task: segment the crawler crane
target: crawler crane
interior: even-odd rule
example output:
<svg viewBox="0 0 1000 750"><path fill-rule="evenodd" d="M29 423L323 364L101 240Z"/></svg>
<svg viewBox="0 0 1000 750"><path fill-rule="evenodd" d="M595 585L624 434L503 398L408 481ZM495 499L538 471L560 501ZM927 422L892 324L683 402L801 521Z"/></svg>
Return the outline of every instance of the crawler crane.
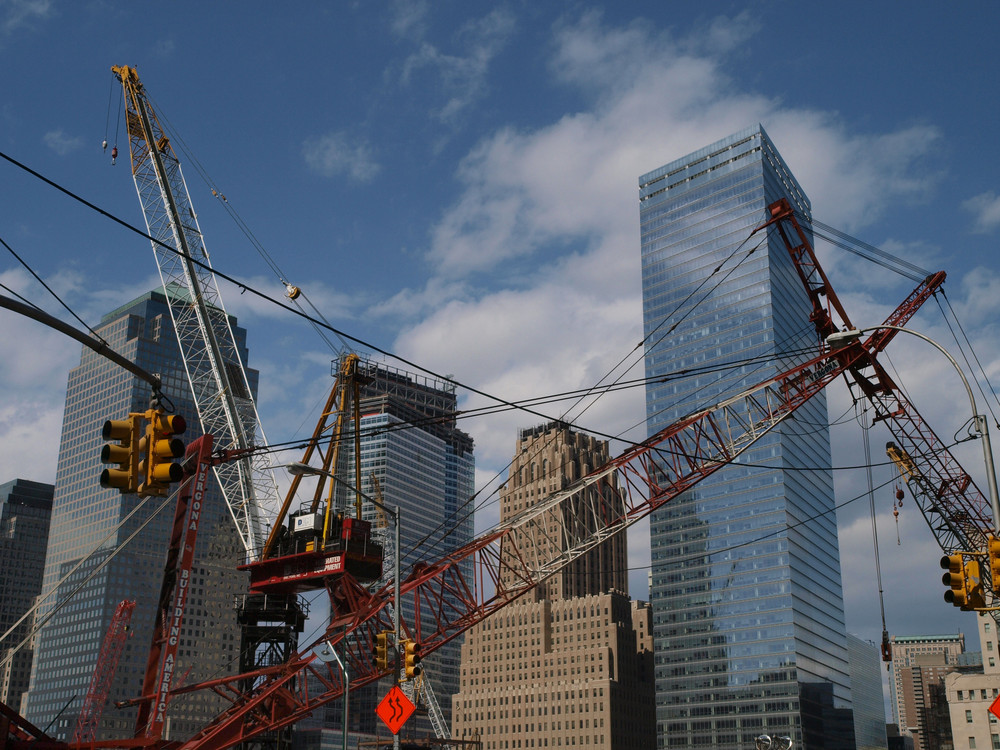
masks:
<svg viewBox="0 0 1000 750"><path fill-rule="evenodd" d="M755 386L681 420L636 445L566 488L458 549L412 566L400 584L401 612L413 613L401 625L404 637L421 645L424 654L432 651L509 604L582 555L665 504L733 460L841 375L869 401L926 483L928 498L922 511L944 552L983 550L992 525L988 504L967 474L909 404L877 359L896 334L885 328L836 349L826 344L827 337L842 329L855 329L817 260L809 239L787 201L780 201L767 207L766 216L754 232L773 232L789 252L813 307L810 316L819 340L815 356ZM308 512L323 515L322 530L318 519L305 521L307 538L300 553L297 540L282 540L289 531L276 531L266 555L250 562L251 590L284 592L305 578L326 590L332 611L329 624L321 636L280 663L174 690L173 695L209 690L225 698L230 706L194 736L169 743L157 738L140 738L124 743L96 743L88 747L168 748L172 750L221 750L289 726L343 693L339 670L319 658L320 649L338 647L356 688L389 673L376 667L373 654L378 634L390 630L391 586L371 590L366 583L379 577L360 536L345 539L329 494L325 507L318 490ZM75 747L53 741L8 708L0 706L0 750L18 750ZM926 277L884 322L888 326L903 326L942 285L946 276L942 271ZM557 524L563 536L557 544L539 544L567 507L583 520L575 528ZM346 545L355 542L355 567L344 554L336 562L324 551L333 540ZM271 561L302 554L312 561L300 568L281 568ZM983 585L991 604L995 598L986 567ZM316 571L317 560L332 565L328 571ZM278 518L289 516L290 498ZM167 145L148 139L157 151ZM316 445L325 431L317 427Z"/></svg>
<svg viewBox="0 0 1000 750"><path fill-rule="evenodd" d="M561 492L436 561L418 562L400 584L405 610L414 616L401 624L405 637L418 642L427 654L495 612L612 535L622 531L734 459L832 381L844 375L870 394L887 402L896 392L875 359L893 338L892 332L880 332L835 351L825 344L825 336L840 327L852 327L787 203L769 206L769 216L755 231L775 230L786 243L813 303L812 319L822 340L814 358L671 426L630 449ZM177 694L209 689L229 700L231 706L195 735L175 745L186 750L225 748L292 724L342 693L339 672L316 656L319 648L338 646L345 655L353 688L372 682L385 673L375 668L372 656L377 634L390 629L388 612L392 597L388 586L372 592L349 569L325 578L331 609L331 620L323 636L279 665L178 689ZM944 282L943 272L926 278L889 317L886 324L903 325ZM588 517L577 529L563 529L570 536L559 545L523 544L524 540L545 538L550 516L559 515L566 506ZM48 739L14 715L6 744L18 748ZM966 502L971 481L958 482L941 514ZM908 441L912 445L931 433L914 431ZM986 528L988 519L980 515L967 524ZM472 559L475 580L463 574ZM586 504L579 499L584 488L597 488L586 493ZM163 742L148 742L148 746L163 747ZM908 454L924 457L913 447ZM931 468L920 467L926 477Z"/></svg>

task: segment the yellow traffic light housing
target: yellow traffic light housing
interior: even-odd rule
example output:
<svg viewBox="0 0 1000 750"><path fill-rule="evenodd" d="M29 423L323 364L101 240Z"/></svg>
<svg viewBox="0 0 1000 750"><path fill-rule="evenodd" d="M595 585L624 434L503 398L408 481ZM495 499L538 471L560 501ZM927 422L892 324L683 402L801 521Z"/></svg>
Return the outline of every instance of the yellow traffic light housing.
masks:
<svg viewBox="0 0 1000 750"><path fill-rule="evenodd" d="M408 639L403 641L404 671L404 679L410 680L420 675L422 671L420 664L421 659L420 652L420 645Z"/></svg>
<svg viewBox="0 0 1000 750"><path fill-rule="evenodd" d="M987 553L990 571L991 588L994 593L1000 595L1000 538L990 535L987 542Z"/></svg>
<svg viewBox="0 0 1000 750"><path fill-rule="evenodd" d="M184 432L187 424L181 415L167 415L158 409L150 409L145 415L148 421L143 447L144 459L143 483L139 488L140 494L147 496L164 496L168 493L170 484L180 481L183 477L183 468L173 460L182 457L185 452L184 442L174 436Z"/></svg>
<svg viewBox="0 0 1000 750"><path fill-rule="evenodd" d="M376 634L375 658L376 670L381 671L389 669L389 637L390 633L387 630Z"/></svg>
<svg viewBox="0 0 1000 750"><path fill-rule="evenodd" d="M961 553L943 556L940 561L941 567L947 571L942 577L942 582L950 588L944 594L945 601L965 611L985 607L985 600L979 562L975 560L964 561L965 554Z"/></svg>
<svg viewBox="0 0 1000 750"><path fill-rule="evenodd" d="M104 423L101 436L106 440L113 440L117 442L105 444L101 451L101 459L103 463L116 465L118 468L105 468L100 475L100 486L107 488L116 488L122 493L133 493L137 491L140 482L139 471L141 447L141 414L130 414L126 420L109 420Z"/></svg>
<svg viewBox="0 0 1000 750"><path fill-rule="evenodd" d="M942 582L950 588L944 592L944 601L960 608L966 608L968 601L968 593L963 556L959 554L942 556L940 560L941 568L947 571L942 577Z"/></svg>

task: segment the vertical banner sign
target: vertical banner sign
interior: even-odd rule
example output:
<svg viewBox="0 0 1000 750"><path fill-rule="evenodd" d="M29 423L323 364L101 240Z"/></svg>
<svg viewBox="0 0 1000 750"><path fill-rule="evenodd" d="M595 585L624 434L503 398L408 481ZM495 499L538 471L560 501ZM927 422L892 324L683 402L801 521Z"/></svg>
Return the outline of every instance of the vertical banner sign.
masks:
<svg viewBox="0 0 1000 750"><path fill-rule="evenodd" d="M190 587L195 547L212 460L213 435L205 435L188 446L185 464L189 467L193 459L196 463L193 475L179 490L173 530L171 536L151 650L144 680L143 695L152 695L152 700L140 705L136 726L136 736L157 739L162 738L171 683L175 672L180 635Z"/></svg>

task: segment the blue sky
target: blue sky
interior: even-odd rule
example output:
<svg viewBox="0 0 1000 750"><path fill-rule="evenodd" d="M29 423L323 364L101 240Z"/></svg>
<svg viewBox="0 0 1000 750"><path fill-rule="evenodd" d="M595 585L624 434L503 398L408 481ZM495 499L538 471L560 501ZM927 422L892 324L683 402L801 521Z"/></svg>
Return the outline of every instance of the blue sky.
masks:
<svg viewBox="0 0 1000 750"><path fill-rule="evenodd" d="M512 400L590 386L636 346L641 335L637 176L751 124L761 121L811 198L816 218L929 269L947 270L949 298L993 382L1000 381L996 326L1000 285L994 253L1000 230L996 4L973 2L954 5L871 3L564 3L388 2L279 5L264 2L140 4L0 0L1 150L126 221L144 224L128 168L127 142L111 65L135 65L162 119L191 152L181 159L215 267L281 299L279 280L200 179L195 163L212 179L290 281L300 286L333 326L488 393ZM159 283L149 244L3 161L0 165L0 235L88 322ZM67 371L79 360L79 347L34 323L3 313L0 369L0 478L53 479ZM331 352L304 322L223 284L225 306L248 328L252 365L261 371L260 410L268 438L281 442L310 432L329 381ZM944 605L934 540L911 500L903 503L897 544L890 488L876 495L889 632L975 632L975 620ZM914 341L897 341L890 356L915 405L947 442L969 409L948 363ZM869 507L861 500L839 512L848 628L867 639L881 636ZM844 303L858 324L878 323L912 285L833 249L819 250ZM480 481L486 483L514 451L517 428L535 425L536 417L506 413L465 422L476 441ZM584 429L642 438L642 392L633 389L599 401L578 419ZM7 253L0 257L0 282L58 315L58 307ZM858 426L849 420L833 429L835 465L862 464ZM634 594L644 597L647 551L641 528L631 539ZM936 307L915 318L914 327L955 347ZM837 471L839 501L863 492L864 472ZM974 444L959 455L982 487L982 456ZM846 390L836 385L830 395L831 416L849 409ZM115 167L99 145L105 137L122 151ZM463 393L463 406L481 405L483 398Z"/></svg>

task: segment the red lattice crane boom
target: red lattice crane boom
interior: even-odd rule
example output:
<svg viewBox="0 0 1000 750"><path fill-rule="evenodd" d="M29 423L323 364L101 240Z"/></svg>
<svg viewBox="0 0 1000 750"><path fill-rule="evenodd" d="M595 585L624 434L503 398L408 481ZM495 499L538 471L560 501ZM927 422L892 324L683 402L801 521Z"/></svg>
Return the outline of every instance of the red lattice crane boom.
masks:
<svg viewBox="0 0 1000 750"><path fill-rule="evenodd" d="M852 341L839 351L851 356L859 355L856 364L846 370L845 375L852 390L861 394L873 406L875 421L884 423L893 436L897 449L902 448L911 468L906 480L923 515L942 550L949 555L961 551L983 551L993 527L990 503L945 444L930 428L894 381L872 354L884 348L899 331L887 327L876 330L864 341ZM772 222L792 257L813 303L812 321L822 339L839 330L830 310L837 312L842 330L855 329L816 260L806 237L789 204L782 201L771 207ZM911 301L907 300L884 322L883 326L903 326L910 317ZM984 590L991 591L989 566L980 566ZM943 284L945 273L939 272L928 278L935 288Z"/></svg>
<svg viewBox="0 0 1000 750"><path fill-rule="evenodd" d="M951 527L969 535L986 526L976 499L967 493L973 485L903 399L876 359L895 334L885 329L842 348L830 349L824 339L841 327L852 327L818 262L810 244L787 203L770 205L770 217L754 231L776 231L785 243L813 303L811 318L821 339L816 357L678 422L628 450L569 487L437 561L416 564L401 585L402 611L415 613L411 620L402 622L403 632L430 652L486 618L614 534L619 533L733 460L841 374L871 398L890 427L906 433L914 454L941 468L932 470L917 462L926 476L942 479L935 494ZM390 629L387 610L392 600L391 586L372 592L348 572L326 580L332 619L323 636L284 663L180 689L176 694L208 689L230 701L230 707L196 735L171 747L186 750L219 750L296 722L343 692L338 670L318 659L313 650L336 644L346 658L353 688L380 678L372 657L376 633ZM945 273L930 274L889 316L885 325L902 325L942 286ZM12 749L24 746L33 735L35 749L52 743L22 720L13 722L5 744ZM577 517L577 526L561 526L559 544L544 544L552 518ZM131 740L129 746L164 747L163 741Z"/></svg>
<svg viewBox="0 0 1000 750"><path fill-rule="evenodd" d="M417 640L428 653L492 614L612 535L618 533L728 463L841 374L866 372L892 336L873 336L853 348L832 351L824 344L816 357L753 388L675 424L628 451L570 487L437 562L416 565L402 586L403 610L416 613L412 621L403 623L406 636ZM208 687L233 699L232 707L211 725L181 746L185 748L224 748L274 727L293 723L340 694L339 676L305 650L285 664L257 673L258 686L249 701L235 691L235 679L217 680ZM376 633L390 627L384 611L391 600L388 588L372 594L346 574L328 583L333 617L321 641L346 650L354 687L379 678L370 658ZM844 325L849 325L804 235L793 253L814 303L813 320L823 336L838 329L832 310ZM943 272L927 277L886 321L894 325L907 321L944 281ZM547 537L552 517L579 519L579 526L560 529L567 536L552 546L536 542ZM777 205L759 231L793 220ZM471 561L477 579L469 580L463 572Z"/></svg>
<svg viewBox="0 0 1000 750"><path fill-rule="evenodd" d="M126 642L131 633L130 629L131 617L137 602L133 600L123 600L117 606L102 643L94 673L78 718L72 742L76 744L93 742L104 707L109 695L114 675Z"/></svg>

